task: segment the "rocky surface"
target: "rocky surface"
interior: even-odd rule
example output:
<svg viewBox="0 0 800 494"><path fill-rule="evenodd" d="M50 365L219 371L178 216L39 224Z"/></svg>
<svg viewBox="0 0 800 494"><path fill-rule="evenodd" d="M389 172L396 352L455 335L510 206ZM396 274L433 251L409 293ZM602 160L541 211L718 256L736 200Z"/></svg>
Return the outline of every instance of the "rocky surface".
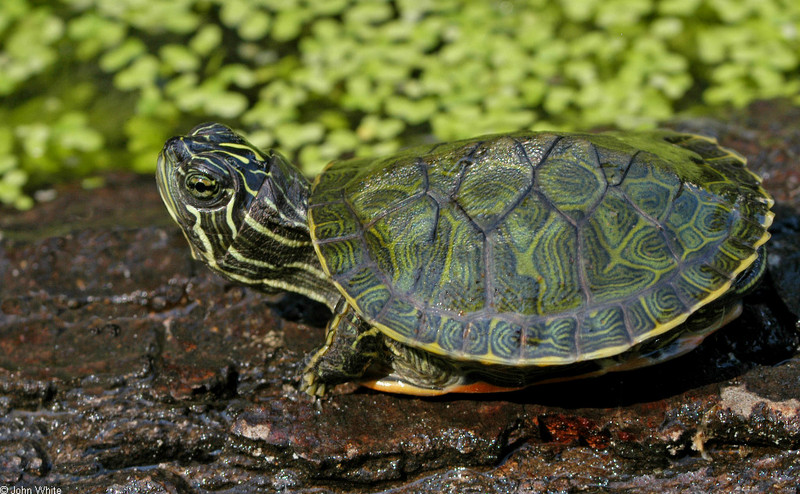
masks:
<svg viewBox="0 0 800 494"><path fill-rule="evenodd" d="M105 187L89 191L73 186L58 187L55 199L26 212L0 210L0 487L60 487L63 492L100 493L389 492L796 492L800 481L800 335L797 328L800 294L800 110L781 102L766 102L723 120L684 121L679 127L709 132L747 157L777 201L768 278L747 300L744 316L707 340L696 352L657 367L590 380L536 387L512 394L424 399L381 394L346 385L319 403L295 390L305 355L322 341L326 309L299 297L270 297L224 282L190 259L183 235L172 225L149 177L109 176Z"/></svg>

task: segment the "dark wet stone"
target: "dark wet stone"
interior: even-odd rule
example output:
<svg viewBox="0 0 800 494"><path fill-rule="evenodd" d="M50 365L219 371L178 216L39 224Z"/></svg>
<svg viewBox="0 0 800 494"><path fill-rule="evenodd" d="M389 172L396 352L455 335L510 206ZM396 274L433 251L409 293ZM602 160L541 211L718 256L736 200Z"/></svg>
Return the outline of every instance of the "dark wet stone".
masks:
<svg viewBox="0 0 800 494"><path fill-rule="evenodd" d="M797 210L781 204L775 206L776 214L776 219L771 229L772 237L770 241L768 262L775 289L784 302L787 309L800 321L800 248L800 215L795 214ZM800 183L797 190L800 191Z"/></svg>
<svg viewBox="0 0 800 494"><path fill-rule="evenodd" d="M800 304L798 167L800 112L781 102L770 102L718 120L704 119L679 124L693 131L705 131L747 156L777 200L768 277L745 301L745 314L691 353L656 367L590 380L545 385L510 394L423 399L382 394L346 385L319 403L297 391L297 377L308 354L321 343L328 309L292 295L266 296L219 279L190 257L184 238L166 214L150 177L109 176L107 186L89 192L73 186L58 187L56 199L26 212L1 211L0 226L0 485L64 487L64 492L108 493L395 492L660 492L737 490L756 492L794 492L800 480L800 360L797 321Z"/></svg>

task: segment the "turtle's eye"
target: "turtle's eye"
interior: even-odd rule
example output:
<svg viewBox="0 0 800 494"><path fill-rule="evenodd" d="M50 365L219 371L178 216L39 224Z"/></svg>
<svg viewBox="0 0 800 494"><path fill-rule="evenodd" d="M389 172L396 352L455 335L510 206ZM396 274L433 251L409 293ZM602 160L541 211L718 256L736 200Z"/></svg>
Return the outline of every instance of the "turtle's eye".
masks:
<svg viewBox="0 0 800 494"><path fill-rule="evenodd" d="M221 189L220 184L215 178L205 173L196 172L187 176L185 183L185 187L194 198L203 201L209 201L217 198Z"/></svg>

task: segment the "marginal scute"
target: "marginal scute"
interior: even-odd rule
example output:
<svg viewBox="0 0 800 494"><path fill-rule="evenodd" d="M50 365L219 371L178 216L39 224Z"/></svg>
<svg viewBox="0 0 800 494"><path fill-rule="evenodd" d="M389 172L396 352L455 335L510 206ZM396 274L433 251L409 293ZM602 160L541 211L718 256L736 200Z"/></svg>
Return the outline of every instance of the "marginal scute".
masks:
<svg viewBox="0 0 800 494"><path fill-rule="evenodd" d="M391 298L391 293L389 288L383 282L372 267L365 267L346 278L337 280L347 293L353 297L360 312L369 319L374 320Z"/></svg>
<svg viewBox="0 0 800 494"><path fill-rule="evenodd" d="M677 295L675 289L668 284L665 284L654 289L651 295L642 299L644 303L648 305L648 311L658 325L663 325L685 313L689 307L685 306Z"/></svg>
<svg viewBox="0 0 800 494"><path fill-rule="evenodd" d="M489 337L491 333L491 319L485 318L479 318L468 323L467 331L464 340L464 345L462 351L463 355L482 355L486 356L489 352Z"/></svg>
<svg viewBox="0 0 800 494"><path fill-rule="evenodd" d="M630 323L630 330L637 343L654 332L658 333L663 332L658 328L664 328L666 324L686 313L688 308L683 304L672 287L665 285L654 290L646 297L632 303L626 310L627 316Z"/></svg>
<svg viewBox="0 0 800 494"><path fill-rule="evenodd" d="M763 227L758 223L752 220L744 218L740 218L731 226L730 236L737 239L741 242L751 246L757 246L762 240L764 236Z"/></svg>
<svg viewBox="0 0 800 494"><path fill-rule="evenodd" d="M430 318L429 324L436 329L438 346L446 353L456 355L460 354L464 345L464 339L467 329L467 325L461 320L457 318L439 315L434 312Z"/></svg>
<svg viewBox="0 0 800 494"><path fill-rule="evenodd" d="M755 222L758 225L767 225L771 223L773 215L769 209L772 204L765 203L760 201L740 198L737 205L743 218L748 218ZM758 199L764 199L759 197Z"/></svg>
<svg viewBox="0 0 800 494"><path fill-rule="evenodd" d="M749 258L755 254L756 250L752 245L745 244L735 237L734 237L720 245L720 253L729 258L740 260Z"/></svg>
<svg viewBox="0 0 800 494"><path fill-rule="evenodd" d="M694 135L680 134L675 143L680 146L697 154L705 162L700 164L706 167L717 168L718 164L725 163L733 165L737 168L744 168L745 160L742 156L730 149L724 148L720 146L715 139L709 137ZM738 181L741 177L738 175L728 175L726 171L723 171L723 175L729 180ZM755 175L750 174L750 178L740 184L746 184L750 182Z"/></svg>
<svg viewBox="0 0 800 494"><path fill-rule="evenodd" d="M729 180L734 180L738 186L748 189L750 194L754 195L758 195L758 189L760 181L753 173L746 169L743 162L733 157L727 156L709 163L709 166L718 172Z"/></svg>
<svg viewBox="0 0 800 494"><path fill-rule="evenodd" d="M521 325L499 319L493 319L490 324L490 333L489 337L490 351L493 355L504 360L511 360L519 358L522 350L523 340L525 332L525 328Z"/></svg>
<svg viewBox="0 0 800 494"><path fill-rule="evenodd" d="M648 313L643 304L637 301L624 307L625 317L628 325L627 329L634 340L638 340L653 332L657 324L650 314Z"/></svg>
<svg viewBox="0 0 800 494"><path fill-rule="evenodd" d="M732 252L736 252L727 247L728 242L723 242L720 246L719 250L716 256L712 257L709 261L709 266L710 266L717 271L723 273L736 273L741 263L743 258L736 255Z"/></svg>
<svg viewBox="0 0 800 494"><path fill-rule="evenodd" d="M543 320L533 323L527 328L524 348L522 354L523 359L531 361L540 361L544 363L561 362L568 362L577 358L575 345L577 328L577 321L571 317L561 317L550 320Z"/></svg>
<svg viewBox="0 0 800 494"><path fill-rule="evenodd" d="M700 155L704 160L711 160L729 155L730 153L719 147L717 143L710 139L698 138L693 138L682 141L682 146Z"/></svg>
<svg viewBox="0 0 800 494"><path fill-rule="evenodd" d="M622 348L630 346L631 342L626 325L623 311L620 307L613 306L595 310L588 311L580 325L580 335L578 346L581 352L585 354L592 354L596 352L601 352L608 347L618 347Z"/></svg>
<svg viewBox="0 0 800 494"><path fill-rule="evenodd" d="M711 293L715 292L722 288L725 284L730 282L730 277L722 274L705 264L698 264L689 266L682 270L677 280L673 284L678 292L681 299L699 303L709 298Z"/></svg>
<svg viewBox="0 0 800 494"><path fill-rule="evenodd" d="M415 306L408 302L394 298L384 307L382 320L385 324L389 325L399 333L408 338L414 337L417 332L417 327L419 326L422 313Z"/></svg>
<svg viewBox="0 0 800 494"><path fill-rule="evenodd" d="M429 345L434 344L439 336L439 329L438 325L439 321L439 317L427 312L423 311L420 316L420 320L415 332L413 339L419 343L419 345Z"/></svg>

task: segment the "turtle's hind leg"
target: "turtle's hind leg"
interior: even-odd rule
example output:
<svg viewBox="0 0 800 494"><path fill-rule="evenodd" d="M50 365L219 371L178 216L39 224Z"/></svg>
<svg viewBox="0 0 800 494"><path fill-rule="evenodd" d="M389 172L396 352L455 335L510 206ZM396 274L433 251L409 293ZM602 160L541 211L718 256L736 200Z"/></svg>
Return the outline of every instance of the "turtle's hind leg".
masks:
<svg viewBox="0 0 800 494"><path fill-rule="evenodd" d="M353 308L342 299L337 305L326 329L326 340L322 347L313 354L304 370L300 386L301 391L313 396L323 396L330 386L358 379L365 374L366 369L384 353L383 335L375 328L362 321Z"/></svg>
<svg viewBox="0 0 800 494"><path fill-rule="evenodd" d="M387 338L383 341L387 349L387 357L383 359L383 366L361 381L362 385L376 390L399 394L404 394L420 396L435 396L453 392L470 392L464 384L472 384L471 379L448 361L431 353L419 349L415 349Z"/></svg>

